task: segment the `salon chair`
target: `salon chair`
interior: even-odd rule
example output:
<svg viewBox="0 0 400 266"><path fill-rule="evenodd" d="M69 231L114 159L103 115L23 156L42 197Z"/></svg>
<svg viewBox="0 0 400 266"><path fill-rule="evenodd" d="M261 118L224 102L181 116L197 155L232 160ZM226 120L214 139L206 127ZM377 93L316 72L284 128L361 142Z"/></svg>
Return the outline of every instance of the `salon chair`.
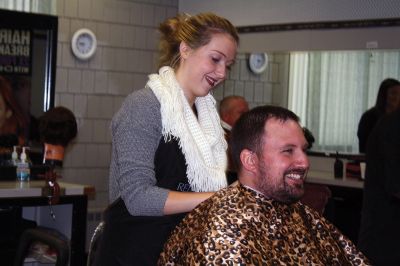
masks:
<svg viewBox="0 0 400 266"><path fill-rule="evenodd" d="M14 266L20 266L24 265L25 258L29 252L30 247L33 243L37 241L48 245L56 251L57 257L56 261L55 266L67 266L69 261L70 249L69 244L65 237L60 237L60 233L53 229L46 228L42 227L38 227L26 230L22 233L17 250L14 262Z"/></svg>
<svg viewBox="0 0 400 266"><path fill-rule="evenodd" d="M104 228L105 223L103 221L99 223L94 232L92 236L89 248L87 260L87 266L94 266L95 259L97 255L98 251L99 245L100 244Z"/></svg>
<svg viewBox="0 0 400 266"><path fill-rule="evenodd" d="M303 196L301 200L300 201L304 204L308 206L317 211L320 215L324 215L325 208L328 203L328 202L331 197L331 192L328 186L324 185L318 184L305 183L304 186L305 191Z"/></svg>

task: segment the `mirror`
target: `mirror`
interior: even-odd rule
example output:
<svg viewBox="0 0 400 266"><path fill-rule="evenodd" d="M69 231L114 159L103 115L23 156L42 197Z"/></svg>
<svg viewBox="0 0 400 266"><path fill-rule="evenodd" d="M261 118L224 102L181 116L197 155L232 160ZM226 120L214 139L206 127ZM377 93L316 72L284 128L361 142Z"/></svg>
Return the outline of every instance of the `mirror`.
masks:
<svg viewBox="0 0 400 266"><path fill-rule="evenodd" d="M359 120L364 112L375 105L379 87L382 81L388 78L400 79L400 50L359 50L357 51L325 51L293 52L289 53L288 93L288 107L301 117L303 125L311 131L316 139L312 150L321 151L352 153L359 153L357 133Z"/></svg>
<svg viewBox="0 0 400 266"><path fill-rule="evenodd" d="M4 123L0 121L4 127L0 128L0 135L9 134L13 127L18 131L19 137L18 145L29 145L33 141L37 141L37 136L35 130L37 118L54 105L54 95L56 60L57 34L58 21L57 17L4 10L0 10L0 73L2 89L2 100L8 107L6 114L7 119ZM11 89L11 93L6 93L7 88ZM11 125L7 130L5 125Z"/></svg>
<svg viewBox="0 0 400 266"><path fill-rule="evenodd" d="M312 132L316 140L313 146L313 150L321 152L338 152L358 154L357 126L362 113L375 104L378 89L381 81L388 77L400 79L400 41L392 37L400 34L399 19L380 20L348 21L271 25L247 26L238 28L241 40L240 51L244 53L259 52L267 52L272 59L271 69L276 68L278 72L283 72L275 76L281 78L274 83L279 85L279 90L274 90L274 94L279 95L280 99L273 99L272 103L287 106L300 116L304 125Z"/></svg>
<svg viewBox="0 0 400 266"><path fill-rule="evenodd" d="M0 124L0 151L9 152L13 145L26 146L31 146L38 142L37 123L37 118L54 105L54 98L58 18L53 16L4 10L0 10L0 69L1 101L2 106L5 111Z"/></svg>

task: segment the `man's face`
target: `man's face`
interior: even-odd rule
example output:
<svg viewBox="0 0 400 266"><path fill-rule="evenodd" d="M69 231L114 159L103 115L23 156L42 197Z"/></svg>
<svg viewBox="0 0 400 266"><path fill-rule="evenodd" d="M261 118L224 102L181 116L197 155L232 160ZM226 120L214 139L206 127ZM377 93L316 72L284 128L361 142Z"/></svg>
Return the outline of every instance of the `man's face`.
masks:
<svg viewBox="0 0 400 266"><path fill-rule="evenodd" d="M390 112L397 110L399 107L400 109L400 85L396 86L394 86L388 89L387 98L387 111Z"/></svg>
<svg viewBox="0 0 400 266"><path fill-rule="evenodd" d="M287 203L298 201L304 195L304 183L307 172L309 168L309 162L305 151L308 145L301 128L297 122L290 120L283 122L276 119L270 119L266 124L264 131L265 131L263 139L261 156L258 156L258 179L255 188L266 196L279 201Z"/></svg>

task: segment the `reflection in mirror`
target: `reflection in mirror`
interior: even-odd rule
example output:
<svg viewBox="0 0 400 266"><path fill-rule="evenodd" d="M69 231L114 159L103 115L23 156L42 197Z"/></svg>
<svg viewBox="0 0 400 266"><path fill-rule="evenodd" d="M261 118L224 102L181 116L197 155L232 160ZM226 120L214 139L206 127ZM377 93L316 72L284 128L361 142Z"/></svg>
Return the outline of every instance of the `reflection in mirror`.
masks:
<svg viewBox="0 0 400 266"><path fill-rule="evenodd" d="M311 131L315 138L312 150L317 151L332 152L336 151L348 153L358 153L357 127L361 116L365 111L375 105L378 89L381 82L388 77L400 79L400 50L365 50L363 51L329 51L289 52L289 62L288 107L300 116L303 125Z"/></svg>
<svg viewBox="0 0 400 266"><path fill-rule="evenodd" d="M29 146L30 158L32 162L40 164L42 158L40 154L42 150L42 145L39 139L37 127L38 118L47 110L54 106L55 79L58 18L54 16L35 14L5 10L0 10L0 77L1 103L5 99L7 105L1 104L6 107L6 116L0 118L0 165L9 166L13 146ZM37 152L39 160L35 160L33 154Z"/></svg>

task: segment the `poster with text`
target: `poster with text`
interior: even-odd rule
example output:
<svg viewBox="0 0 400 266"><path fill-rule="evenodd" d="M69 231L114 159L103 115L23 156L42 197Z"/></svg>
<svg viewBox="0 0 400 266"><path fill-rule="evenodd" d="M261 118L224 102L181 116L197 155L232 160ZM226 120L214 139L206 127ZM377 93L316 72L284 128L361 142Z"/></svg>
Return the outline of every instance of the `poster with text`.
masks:
<svg viewBox="0 0 400 266"><path fill-rule="evenodd" d="M0 27L0 119L0 147L7 148L17 145L20 146L27 145L27 141L30 133L30 112L32 60L32 34L31 30L5 27Z"/></svg>

